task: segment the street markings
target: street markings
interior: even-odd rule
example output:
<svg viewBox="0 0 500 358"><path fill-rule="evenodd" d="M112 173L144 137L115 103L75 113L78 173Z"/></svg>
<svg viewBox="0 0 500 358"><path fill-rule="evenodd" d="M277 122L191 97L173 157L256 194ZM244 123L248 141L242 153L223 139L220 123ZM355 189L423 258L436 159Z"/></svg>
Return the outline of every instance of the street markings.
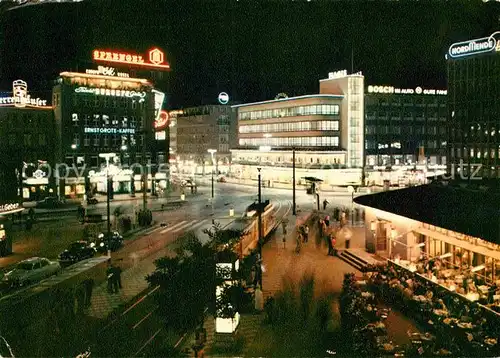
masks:
<svg viewBox="0 0 500 358"><path fill-rule="evenodd" d="M199 220L192 220L192 221L180 227L176 228L173 232L175 233L186 228L188 228L196 223Z"/></svg>
<svg viewBox="0 0 500 358"><path fill-rule="evenodd" d="M173 230L174 229L182 225L188 221L182 221L173 226L165 229L160 232L162 234L166 233Z"/></svg>

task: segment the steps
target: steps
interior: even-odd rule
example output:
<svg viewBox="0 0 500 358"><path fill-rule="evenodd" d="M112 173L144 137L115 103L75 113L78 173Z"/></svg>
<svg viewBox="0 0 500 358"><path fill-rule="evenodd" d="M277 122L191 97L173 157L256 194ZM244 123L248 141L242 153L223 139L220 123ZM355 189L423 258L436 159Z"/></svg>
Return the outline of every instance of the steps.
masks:
<svg viewBox="0 0 500 358"><path fill-rule="evenodd" d="M365 267L369 265L369 263L364 259L349 250L342 250L344 251L339 251L339 253L338 257L347 263L355 268L360 271L363 271Z"/></svg>

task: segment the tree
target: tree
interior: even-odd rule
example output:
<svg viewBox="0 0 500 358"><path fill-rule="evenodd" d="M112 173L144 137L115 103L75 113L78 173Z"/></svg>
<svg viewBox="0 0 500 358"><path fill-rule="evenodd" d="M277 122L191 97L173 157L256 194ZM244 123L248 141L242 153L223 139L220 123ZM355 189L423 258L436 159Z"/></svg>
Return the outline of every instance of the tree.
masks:
<svg viewBox="0 0 500 358"><path fill-rule="evenodd" d="M234 292L238 292L237 285L223 290L222 298L216 301L215 296L217 286L222 284L223 273L216 271L216 263L222 256L235 255L233 249L236 243L242 235L242 231L232 230L223 230L219 224L215 224L211 229L204 231L210 238L206 243L202 244L196 235L192 232L185 233L179 240L181 244L174 257L164 257L155 261L156 270L145 278L152 287L160 286L156 297L159 307L159 312L167 324L176 330L183 331L194 328L203 323L207 307L210 312L220 311L221 307L229 307L223 314L231 315L231 310L238 309L239 305Z"/></svg>

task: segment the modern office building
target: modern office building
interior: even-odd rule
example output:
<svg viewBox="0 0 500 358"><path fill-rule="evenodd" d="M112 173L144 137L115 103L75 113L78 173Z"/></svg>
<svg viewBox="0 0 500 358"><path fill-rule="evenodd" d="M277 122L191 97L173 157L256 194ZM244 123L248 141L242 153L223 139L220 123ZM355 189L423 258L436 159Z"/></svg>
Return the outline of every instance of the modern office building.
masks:
<svg viewBox="0 0 500 358"><path fill-rule="evenodd" d="M61 196L79 196L90 190L106 192L106 172L113 176L113 187L115 192L132 193L137 190L141 190L141 179L137 171L142 166L155 161L156 145L154 129L159 113L158 105L155 104L156 94L151 83L145 79L124 77L114 71L106 74L97 74L66 72L61 73L53 89L53 102L56 124L56 133L59 140L54 150L59 161L77 169L60 181L59 192ZM103 171L108 162L112 165L109 172ZM112 159L103 158L108 154L115 154ZM74 173L83 169L83 173Z"/></svg>
<svg viewBox="0 0 500 358"><path fill-rule="evenodd" d="M208 105L204 106L183 109L182 112L177 114L176 125L176 157L178 161L179 172L183 174L205 174L210 173L212 169L217 173L227 173L231 160L231 155L230 148L235 147L237 135L236 132L237 124L235 112L229 105ZM208 149L217 151L214 155L215 168L212 168L212 155Z"/></svg>
<svg viewBox="0 0 500 358"><path fill-rule="evenodd" d="M348 75L346 70L330 74L328 78L320 81L320 93L316 94L293 97L280 96L273 100L243 104L233 106L238 112L238 147L232 150L232 160L231 175L238 179L247 180L256 179L258 174L257 167L261 167L264 180L270 184L277 183L292 183L293 150L295 150L296 179L300 183L306 175L323 180L323 185L346 185L350 183L360 183L364 156L364 78L361 73Z"/></svg>
<svg viewBox="0 0 500 358"><path fill-rule="evenodd" d="M420 87L413 89L401 89L390 86L380 86L368 85L365 97L365 126L366 160L365 164L367 168L401 166L428 165L446 165L447 131L446 90L427 89Z"/></svg>
<svg viewBox="0 0 500 358"><path fill-rule="evenodd" d="M22 196L25 200L34 199L40 199L51 194L47 177L50 170L47 164L56 162L53 149L55 145L55 124L52 106L47 105L47 100L31 97L28 91L27 83L21 80L13 81L12 93L0 97L0 146L0 204L4 201L18 201Z"/></svg>
<svg viewBox="0 0 500 358"><path fill-rule="evenodd" d="M500 90L500 30L487 37L455 43L450 46L446 56L448 67L448 117L449 129L448 152L448 169L453 175L468 178L488 177L495 178L500 178L500 100L499 96Z"/></svg>

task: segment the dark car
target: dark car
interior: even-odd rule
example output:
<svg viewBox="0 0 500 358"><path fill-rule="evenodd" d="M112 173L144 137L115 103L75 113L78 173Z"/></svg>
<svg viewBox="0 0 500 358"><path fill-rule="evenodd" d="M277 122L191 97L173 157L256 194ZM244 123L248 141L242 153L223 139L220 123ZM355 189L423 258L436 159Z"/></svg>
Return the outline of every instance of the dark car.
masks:
<svg viewBox="0 0 500 358"><path fill-rule="evenodd" d="M67 266L75 263L92 257L95 255L96 251L93 247L91 247L89 243L85 241L78 241L73 243L65 250L59 255L58 260L62 266Z"/></svg>
<svg viewBox="0 0 500 358"><path fill-rule="evenodd" d="M37 206L38 208L51 209L60 207L62 204L62 202L56 197L47 197L42 200L37 202Z"/></svg>
<svg viewBox="0 0 500 358"><path fill-rule="evenodd" d="M100 233L97 240L90 245L95 247L97 251L102 252L107 252L108 250L115 251L119 249L119 248L123 246L123 237L117 232L112 232L108 237L108 233Z"/></svg>
<svg viewBox="0 0 500 358"><path fill-rule="evenodd" d="M93 197L92 198L88 198L87 200L87 204L90 205L94 205L98 203L98 199Z"/></svg>

